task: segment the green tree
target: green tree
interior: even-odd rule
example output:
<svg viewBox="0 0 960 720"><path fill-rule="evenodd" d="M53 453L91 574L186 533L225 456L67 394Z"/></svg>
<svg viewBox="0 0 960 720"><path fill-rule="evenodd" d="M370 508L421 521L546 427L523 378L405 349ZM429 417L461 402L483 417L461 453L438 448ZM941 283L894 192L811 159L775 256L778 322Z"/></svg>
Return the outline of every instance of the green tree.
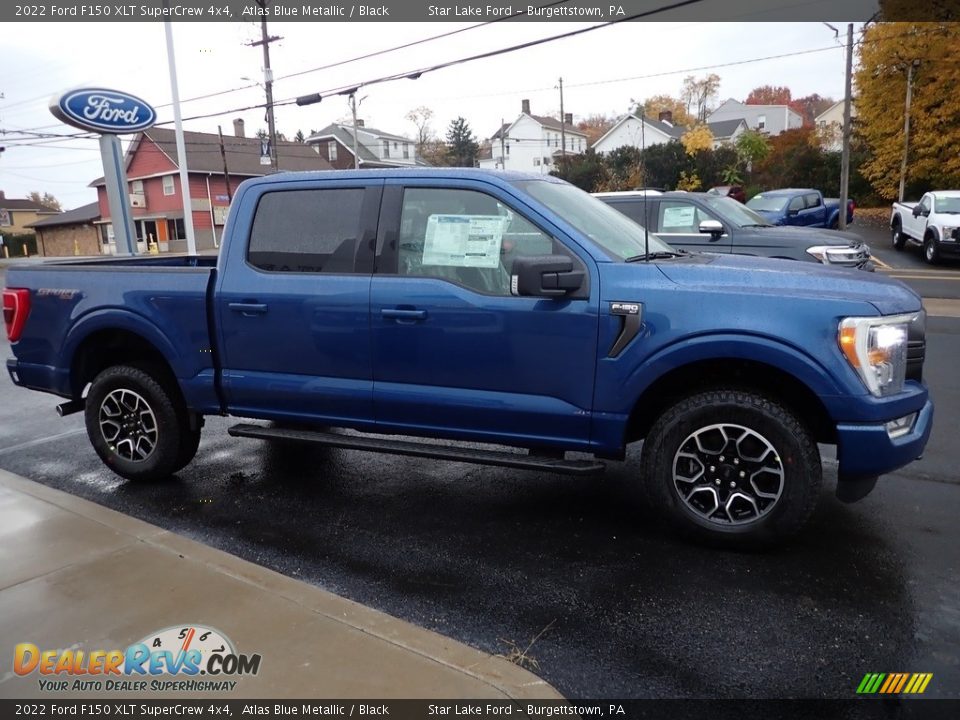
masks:
<svg viewBox="0 0 960 720"><path fill-rule="evenodd" d="M642 154L642 159L645 176L644 185L648 187L657 187L667 189L676 189L680 180L681 171L693 171L692 157L688 156L682 144L677 139L669 142L650 146L645 149Z"/></svg>
<svg viewBox="0 0 960 720"><path fill-rule="evenodd" d="M467 121L461 116L451 121L447 131L447 153L452 165L463 167L474 167L479 150L479 145Z"/></svg>
<svg viewBox="0 0 960 720"><path fill-rule="evenodd" d="M48 192L41 193L37 191L34 191L28 194L28 199L29 199L45 207L58 211L62 211L62 206L59 200L55 196Z"/></svg>
<svg viewBox="0 0 960 720"><path fill-rule="evenodd" d="M764 160L770 154L770 146L769 141L766 135L756 130L748 129L742 133L736 138L735 147L739 157L740 162L745 169L751 168L758 163Z"/></svg>
<svg viewBox="0 0 960 720"><path fill-rule="evenodd" d="M955 98L960 97L960 66L946 49L960 45L960 25L953 23L894 22L874 24L867 27L858 48L858 69L854 77L857 90L857 132L871 155L859 168L879 196L889 200L897 196L904 141L904 110L908 68L913 65L911 123L906 180L912 195L936 186L951 187L960 183L960 117L957 112Z"/></svg>
<svg viewBox="0 0 960 720"><path fill-rule="evenodd" d="M591 148L582 153L566 158L562 170L563 176L560 169L551 171L550 175L564 177L567 181L588 192L595 192L606 188L607 168L603 158Z"/></svg>
<svg viewBox="0 0 960 720"><path fill-rule="evenodd" d="M294 137L294 142L301 143L299 144L304 144L306 140L306 137L302 131L298 129L298 130Z"/></svg>

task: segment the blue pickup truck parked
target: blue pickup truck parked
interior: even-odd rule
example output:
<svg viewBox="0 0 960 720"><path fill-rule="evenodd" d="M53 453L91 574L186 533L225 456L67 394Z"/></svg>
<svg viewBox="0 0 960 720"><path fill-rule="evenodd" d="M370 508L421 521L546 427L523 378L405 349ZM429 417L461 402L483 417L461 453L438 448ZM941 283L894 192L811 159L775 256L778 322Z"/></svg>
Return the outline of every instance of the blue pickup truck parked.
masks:
<svg viewBox="0 0 960 720"><path fill-rule="evenodd" d="M680 253L605 204L563 181L547 177L468 170L427 169L278 174L243 182L232 204L219 258L158 256L13 266L8 270L3 312L14 355L7 367L15 384L62 396L61 414L83 411L92 446L110 469L130 480L163 478L184 468L197 452L204 415L229 415L272 423L243 422L229 429L233 436L284 440L567 473L595 473L606 459L623 459L628 444L645 438L636 481L678 526L709 537L740 542L766 541L796 532L812 513L822 484L818 442L838 445L840 499L855 500L872 490L878 476L910 462L922 452L931 430L933 407L922 380L924 312L919 297L897 281L839 269L768 259ZM470 441L474 446L406 440L383 434Z"/></svg>
<svg viewBox="0 0 960 720"><path fill-rule="evenodd" d="M747 201L746 205L775 225L783 225L830 228L835 229L839 227L840 201L835 198L824 198L820 191L812 189L779 189L758 194ZM846 223L853 223L855 205L853 200L848 200Z"/></svg>

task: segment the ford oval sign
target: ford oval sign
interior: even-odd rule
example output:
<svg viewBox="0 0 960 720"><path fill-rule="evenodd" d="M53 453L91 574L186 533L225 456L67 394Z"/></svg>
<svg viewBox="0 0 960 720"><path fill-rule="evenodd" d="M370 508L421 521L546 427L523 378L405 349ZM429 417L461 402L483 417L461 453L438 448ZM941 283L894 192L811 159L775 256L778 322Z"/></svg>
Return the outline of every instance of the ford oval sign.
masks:
<svg viewBox="0 0 960 720"><path fill-rule="evenodd" d="M140 98L125 92L100 88L81 88L68 91L51 100L49 108L53 115L64 122L78 128L105 134L123 134L137 132L151 127L156 122L156 112L150 105Z"/></svg>

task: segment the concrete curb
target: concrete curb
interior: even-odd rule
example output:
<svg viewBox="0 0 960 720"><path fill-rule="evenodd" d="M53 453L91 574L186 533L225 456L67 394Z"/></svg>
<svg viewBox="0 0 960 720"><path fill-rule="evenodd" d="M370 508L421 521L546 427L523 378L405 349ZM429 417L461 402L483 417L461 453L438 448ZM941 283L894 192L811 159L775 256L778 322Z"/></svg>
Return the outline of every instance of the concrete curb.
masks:
<svg viewBox="0 0 960 720"><path fill-rule="evenodd" d="M333 594L85 500L0 470L0 616L6 619L0 631L0 653L11 658L14 644L28 641L48 649L77 646L91 650L121 648L164 626L201 622L224 631L242 652L259 652L264 658L260 675L241 679L231 697L328 697L546 699L563 699L549 684L512 663ZM0 673L0 697L39 697L37 674L26 677ZM211 695L201 692L172 694L179 697Z"/></svg>

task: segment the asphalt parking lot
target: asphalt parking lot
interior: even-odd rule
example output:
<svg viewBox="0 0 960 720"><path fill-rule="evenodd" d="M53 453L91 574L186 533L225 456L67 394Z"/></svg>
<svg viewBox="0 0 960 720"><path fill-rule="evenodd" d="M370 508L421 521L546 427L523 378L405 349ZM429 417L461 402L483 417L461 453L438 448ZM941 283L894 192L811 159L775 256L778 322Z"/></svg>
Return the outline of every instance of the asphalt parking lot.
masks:
<svg viewBox="0 0 960 720"><path fill-rule="evenodd" d="M960 383L955 372L960 351L960 318L936 317L929 325L926 376L937 404L935 435L923 460L883 479L870 498L845 506L831 497L836 474L828 460L824 495L813 520L797 540L766 553L735 553L686 544L666 531L635 489L638 453L596 477L581 479L425 460L238 440L226 436L231 419L210 419L196 461L170 482L129 484L105 470L86 441L80 416L57 419L55 398L15 388L5 377L0 382L0 467L105 505L489 651L504 653L527 648L528 666L568 697L850 697L865 672L933 672L927 696L960 698L960 553L958 453L953 435L960 422ZM919 280L955 297L960 268L949 266ZM900 254L890 274L919 274ZM0 340L0 357L10 356L6 340Z"/></svg>

